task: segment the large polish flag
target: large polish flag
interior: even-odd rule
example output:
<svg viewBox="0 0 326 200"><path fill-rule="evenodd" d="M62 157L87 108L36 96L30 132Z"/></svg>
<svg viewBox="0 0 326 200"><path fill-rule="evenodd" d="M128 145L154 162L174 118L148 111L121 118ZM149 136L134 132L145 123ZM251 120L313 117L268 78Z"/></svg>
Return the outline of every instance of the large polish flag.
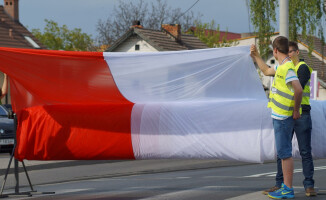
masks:
<svg viewBox="0 0 326 200"><path fill-rule="evenodd" d="M0 48L0 70L9 75L13 108L18 117L16 158L34 160L94 160L123 159L195 158L224 159L251 162L261 162L275 158L274 137L270 112L267 108L267 99L255 67L249 55L249 46L172 52L123 53L77 52ZM326 157L326 148L324 144L326 137L326 101L312 101L313 134L312 141L314 157L321 158ZM298 156L298 150L294 137L293 154Z"/></svg>

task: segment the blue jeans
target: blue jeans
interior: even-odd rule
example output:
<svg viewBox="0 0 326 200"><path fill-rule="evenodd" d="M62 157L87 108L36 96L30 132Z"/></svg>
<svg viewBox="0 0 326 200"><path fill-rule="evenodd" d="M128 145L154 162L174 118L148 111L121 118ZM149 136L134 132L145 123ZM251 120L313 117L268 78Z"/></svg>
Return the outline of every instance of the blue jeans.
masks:
<svg viewBox="0 0 326 200"><path fill-rule="evenodd" d="M292 142L293 132L295 121L292 117L288 117L287 119L281 120L273 119L273 123L275 139L277 154L280 158L280 159L284 159L292 157Z"/></svg>
<svg viewBox="0 0 326 200"><path fill-rule="evenodd" d="M310 187L314 187L314 181L313 177L314 171L314 166L311 151L311 135L312 125L311 118L310 114L302 114L300 119L296 120L295 119L294 127L294 131L296 135L298 143L300 155L301 155L302 161L303 174L305 178L303 182L304 187L306 188ZM281 160L278 155L277 157L277 165L276 186L281 188L281 184L283 183L283 176ZM293 133L292 131L292 135L293 137Z"/></svg>

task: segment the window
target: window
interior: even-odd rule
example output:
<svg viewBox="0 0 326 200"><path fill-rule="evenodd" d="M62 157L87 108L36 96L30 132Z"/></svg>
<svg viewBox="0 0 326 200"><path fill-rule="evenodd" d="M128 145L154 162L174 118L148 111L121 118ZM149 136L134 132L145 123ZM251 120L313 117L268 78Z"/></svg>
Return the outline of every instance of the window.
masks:
<svg viewBox="0 0 326 200"><path fill-rule="evenodd" d="M35 48L40 48L40 47L33 39L28 36L24 36L25 39Z"/></svg>
<svg viewBox="0 0 326 200"><path fill-rule="evenodd" d="M0 117L8 117L8 114L6 110L1 106L0 107Z"/></svg>
<svg viewBox="0 0 326 200"><path fill-rule="evenodd" d="M140 45L136 44L138 45L135 45L135 51L139 51L140 49Z"/></svg>

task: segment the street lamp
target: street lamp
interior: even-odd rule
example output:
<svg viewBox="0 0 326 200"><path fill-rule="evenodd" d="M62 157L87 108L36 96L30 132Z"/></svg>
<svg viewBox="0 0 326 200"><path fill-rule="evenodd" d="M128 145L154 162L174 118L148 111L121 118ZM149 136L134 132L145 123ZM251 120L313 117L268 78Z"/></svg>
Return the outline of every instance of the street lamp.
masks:
<svg viewBox="0 0 326 200"><path fill-rule="evenodd" d="M280 0L280 35L288 38L289 36L289 0Z"/></svg>

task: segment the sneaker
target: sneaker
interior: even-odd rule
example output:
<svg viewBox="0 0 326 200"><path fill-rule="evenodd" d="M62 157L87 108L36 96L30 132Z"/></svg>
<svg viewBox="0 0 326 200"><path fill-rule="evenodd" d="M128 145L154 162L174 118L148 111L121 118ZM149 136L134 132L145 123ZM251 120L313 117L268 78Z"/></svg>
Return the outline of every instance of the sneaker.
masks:
<svg viewBox="0 0 326 200"><path fill-rule="evenodd" d="M318 195L317 194L314 188L312 187L308 187L310 188L306 188L305 191L307 197L314 196Z"/></svg>
<svg viewBox="0 0 326 200"><path fill-rule="evenodd" d="M261 194L268 195L269 192L273 192L281 188L277 186L273 186L272 188L267 189L261 192L263 193Z"/></svg>
<svg viewBox="0 0 326 200"><path fill-rule="evenodd" d="M293 188L289 188L284 184L282 184L282 187L280 189L273 192L270 192L268 195L268 197L275 199L289 199L294 198L294 192Z"/></svg>

